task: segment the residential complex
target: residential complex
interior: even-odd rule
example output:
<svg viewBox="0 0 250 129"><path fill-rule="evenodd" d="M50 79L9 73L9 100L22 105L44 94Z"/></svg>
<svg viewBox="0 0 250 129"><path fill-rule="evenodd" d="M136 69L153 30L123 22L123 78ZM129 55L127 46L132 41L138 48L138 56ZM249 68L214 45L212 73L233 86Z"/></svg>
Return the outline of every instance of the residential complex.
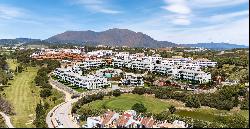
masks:
<svg viewBox="0 0 250 129"><path fill-rule="evenodd" d="M187 128L188 126L185 122L176 120L172 123L170 123L166 121L160 121L156 120L152 117L144 117L140 114L138 114L133 110L129 110L122 113L117 113L113 111L108 111L102 115L101 116L93 117L88 117L87 120L87 124L84 126L87 128Z"/></svg>
<svg viewBox="0 0 250 129"><path fill-rule="evenodd" d="M179 79L192 80L199 81L199 83L205 83L210 81L211 79L211 74L209 73L205 73L204 71L200 70L205 67L215 67L217 63L218 62L213 62L209 60L205 59L200 59L194 60L191 58L174 57L172 58L163 58L158 55L150 56L135 56L136 54L131 55L127 53L120 53L118 54L113 56L112 59L112 65L115 67L125 67L140 70L146 70L152 72L156 72L169 75L174 77L175 79Z"/></svg>
<svg viewBox="0 0 250 129"><path fill-rule="evenodd" d="M96 89L104 86L105 85L110 85L107 81L107 76L112 76L112 72L108 74L109 69L105 76L100 76L104 74L104 73L99 74L82 76L82 70L88 71L93 68L101 68L104 66L111 66L115 68L128 68L136 70L140 70L159 73L163 74L168 75L175 79L179 79L191 81L195 81L201 83L206 83L211 81L211 74L206 72L202 71L202 68L209 67L215 67L218 62L213 62L207 59L194 59L190 57L188 58L184 58L180 56L174 56L171 58L163 58L157 54L151 56L147 56L143 53L139 53L131 54L128 52L114 52L111 50L102 50L94 51L86 53L78 49L65 49L60 50L46 49L32 54L31 57L39 60L42 59L46 59L47 54L52 58L58 59L62 61L67 63L74 62L74 64L66 66L69 69L57 69L54 73L58 76L63 80L68 81L72 83L77 86L82 87L89 89ZM143 77L144 76L131 73L126 73L122 79L120 83L124 85L140 86L144 86ZM76 54L78 55L76 60L73 60L76 58L66 58L69 60L61 60L65 58L65 52L72 55ZM79 59L78 57L83 57Z"/></svg>

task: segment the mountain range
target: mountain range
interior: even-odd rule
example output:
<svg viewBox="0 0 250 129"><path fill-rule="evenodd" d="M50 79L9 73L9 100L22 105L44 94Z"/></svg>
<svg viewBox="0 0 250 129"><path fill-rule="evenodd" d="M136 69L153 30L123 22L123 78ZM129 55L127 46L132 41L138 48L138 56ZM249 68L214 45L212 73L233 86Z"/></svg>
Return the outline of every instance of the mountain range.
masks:
<svg viewBox="0 0 250 129"><path fill-rule="evenodd" d="M84 43L88 42L92 42L98 44L106 45L111 46L119 46L138 47L156 48L161 47L174 47L179 45L166 41L159 41L155 40L149 36L140 32L136 32L126 29L121 29L113 28L115 29L111 29L101 32L96 32L88 30L89 31L67 31L63 33L53 36L47 39L46 41L51 42L71 42L69 41Z"/></svg>
<svg viewBox="0 0 250 129"><path fill-rule="evenodd" d="M223 50L227 49L240 48L250 48L247 46L234 44L224 43L208 43L186 44L178 44L167 41L158 41L154 39L147 35L140 32L135 32L127 29L123 29L113 28L115 29L111 29L104 31L100 32L90 31L92 30L84 31L67 31L60 34L58 34L49 38L45 40L24 38L10 39L0 39L0 45L3 44L9 44L27 43L31 44L45 42L45 43L56 44L66 44L64 43L71 44L92 45L94 46L98 45L119 46L137 47L152 48L176 47L200 47L210 49Z"/></svg>

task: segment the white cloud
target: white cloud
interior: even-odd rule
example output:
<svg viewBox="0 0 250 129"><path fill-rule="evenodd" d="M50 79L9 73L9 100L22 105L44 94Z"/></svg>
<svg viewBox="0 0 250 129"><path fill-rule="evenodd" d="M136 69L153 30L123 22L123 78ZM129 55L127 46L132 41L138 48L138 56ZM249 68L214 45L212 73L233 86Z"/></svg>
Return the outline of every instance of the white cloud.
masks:
<svg viewBox="0 0 250 129"><path fill-rule="evenodd" d="M92 11L97 12L109 14L117 14L122 12L115 10L114 10L109 7L108 6L107 0L73 0L74 5L75 4L79 4Z"/></svg>
<svg viewBox="0 0 250 129"><path fill-rule="evenodd" d="M174 4L169 6L163 7L163 8L171 12L177 13L180 14L190 14L191 12L191 10L188 6L179 4Z"/></svg>
<svg viewBox="0 0 250 129"><path fill-rule="evenodd" d="M244 11L239 11L241 12L237 12L226 14L223 19L220 19L220 23L216 22L210 25L204 24L198 27L194 26L183 27L183 26L179 27L169 24L169 20L174 17L179 17L174 15L157 16L157 18L151 17L147 20L131 21L125 22L121 24L114 25L114 27L131 29L138 32L142 32L148 35L157 40L166 41L170 41L176 43L187 43L210 42L226 42L239 44L248 45L249 41L249 17L237 18L234 17L245 15L248 14ZM215 15L211 17L203 17L202 20L211 22L207 20L217 21L219 16ZM184 16L178 18L184 20L176 21L179 24L189 24L189 22L185 20ZM194 16L188 16L192 18L196 16ZM235 18L233 21L232 18Z"/></svg>
<svg viewBox="0 0 250 129"><path fill-rule="evenodd" d="M6 5L0 5L0 18L5 19L10 19L19 17L24 16L24 10L19 8L14 7Z"/></svg>
<svg viewBox="0 0 250 129"><path fill-rule="evenodd" d="M233 6L245 3L249 3L249 0L191 0L189 1L190 5L200 8L205 8L216 7L229 6Z"/></svg>
<svg viewBox="0 0 250 129"><path fill-rule="evenodd" d="M249 20L248 18L244 18L230 23L223 24L210 26L208 27L194 28L184 29L180 31L172 31L168 28L169 29L158 30L158 32L152 32L148 30L146 32L151 35L155 38L159 40L166 40L171 41L177 43L187 43L208 42L228 42L232 43L248 45L249 41Z"/></svg>
<svg viewBox="0 0 250 129"><path fill-rule="evenodd" d="M165 0L165 2L167 5L163 7L162 8L174 13L181 14L190 14L192 12L191 9L187 4L186 0Z"/></svg>
<svg viewBox="0 0 250 129"><path fill-rule="evenodd" d="M177 25L190 25L193 23L191 22L196 22L196 20L201 21L208 22L212 23L221 22L226 19L229 20L236 17L245 15L249 14L249 11L247 10L239 12L232 13L226 14L218 14L214 16L209 17L210 19L206 18L208 17L199 16L195 16L196 12L193 12L193 10L199 11L202 12L203 10L203 8L209 8L227 6L234 6L245 3L249 3L249 0L163 0L165 4L162 8L170 12L176 16L169 20L173 21L170 23ZM206 20L198 19L201 18L205 19ZM180 17L184 17L185 18L180 18ZM190 20L191 18L192 20L192 21Z"/></svg>
<svg viewBox="0 0 250 129"><path fill-rule="evenodd" d="M191 21L185 16L179 16L175 18L172 22L177 25L190 25L191 23Z"/></svg>
<svg viewBox="0 0 250 129"><path fill-rule="evenodd" d="M189 16L189 14L193 13L192 12L192 10L188 5L188 4L186 0L164 0L164 1L166 5L163 7L162 8L170 12L175 14L176 16L170 19L171 20L173 24L178 25L190 25L191 23Z"/></svg>
<svg viewBox="0 0 250 129"><path fill-rule="evenodd" d="M214 15L212 16L207 19L208 21L210 18L210 21L216 22L235 19L237 18L235 17L239 17L243 16L247 17L249 14L249 10L245 10L236 12L222 14Z"/></svg>

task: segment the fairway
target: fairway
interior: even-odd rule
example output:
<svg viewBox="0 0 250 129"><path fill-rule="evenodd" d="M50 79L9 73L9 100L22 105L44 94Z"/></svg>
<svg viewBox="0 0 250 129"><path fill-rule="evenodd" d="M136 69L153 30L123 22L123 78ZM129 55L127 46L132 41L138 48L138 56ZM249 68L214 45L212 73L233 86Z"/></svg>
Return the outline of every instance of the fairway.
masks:
<svg viewBox="0 0 250 129"><path fill-rule="evenodd" d="M5 61L7 61L9 68L10 69L14 71L18 65L17 61L15 60L17 59L8 59Z"/></svg>
<svg viewBox="0 0 250 129"><path fill-rule="evenodd" d="M38 102L39 104L40 99L39 98L39 87L36 87L33 81L37 73L38 69L39 68L33 67L29 67L29 68L21 73L19 73L15 76L13 80L10 81L11 85L4 90L6 97L12 105L14 108L14 112L17 114L13 116L12 115L11 119L15 127L35 127L32 123L35 117L35 109ZM8 61L10 63L10 67L14 69L14 64L13 64Z"/></svg>
<svg viewBox="0 0 250 129"><path fill-rule="evenodd" d="M146 107L148 112L157 113L167 110L170 105L170 104L163 102L162 101L151 96L145 96L134 94L122 94L121 96L117 97L111 97L109 100L109 97L106 97L102 100L98 100L90 103L89 106L93 108L100 109L101 109L104 107L108 108L109 109L114 109L127 110L131 109L132 106L137 103L142 103ZM85 106L87 106L86 104Z"/></svg>

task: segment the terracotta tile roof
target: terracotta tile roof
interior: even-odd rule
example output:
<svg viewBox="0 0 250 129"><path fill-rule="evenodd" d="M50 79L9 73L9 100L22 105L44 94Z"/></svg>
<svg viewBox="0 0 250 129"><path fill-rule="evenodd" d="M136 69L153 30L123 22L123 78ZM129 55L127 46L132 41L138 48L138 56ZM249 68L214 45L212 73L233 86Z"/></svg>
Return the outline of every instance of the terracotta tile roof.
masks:
<svg viewBox="0 0 250 129"><path fill-rule="evenodd" d="M115 113L116 112L109 111L107 112L103 115L103 119L102 124L104 124L104 125L108 123L111 119Z"/></svg>
<svg viewBox="0 0 250 129"><path fill-rule="evenodd" d="M146 127L148 128L152 128L155 122L155 121L156 120L152 119L147 123Z"/></svg>

